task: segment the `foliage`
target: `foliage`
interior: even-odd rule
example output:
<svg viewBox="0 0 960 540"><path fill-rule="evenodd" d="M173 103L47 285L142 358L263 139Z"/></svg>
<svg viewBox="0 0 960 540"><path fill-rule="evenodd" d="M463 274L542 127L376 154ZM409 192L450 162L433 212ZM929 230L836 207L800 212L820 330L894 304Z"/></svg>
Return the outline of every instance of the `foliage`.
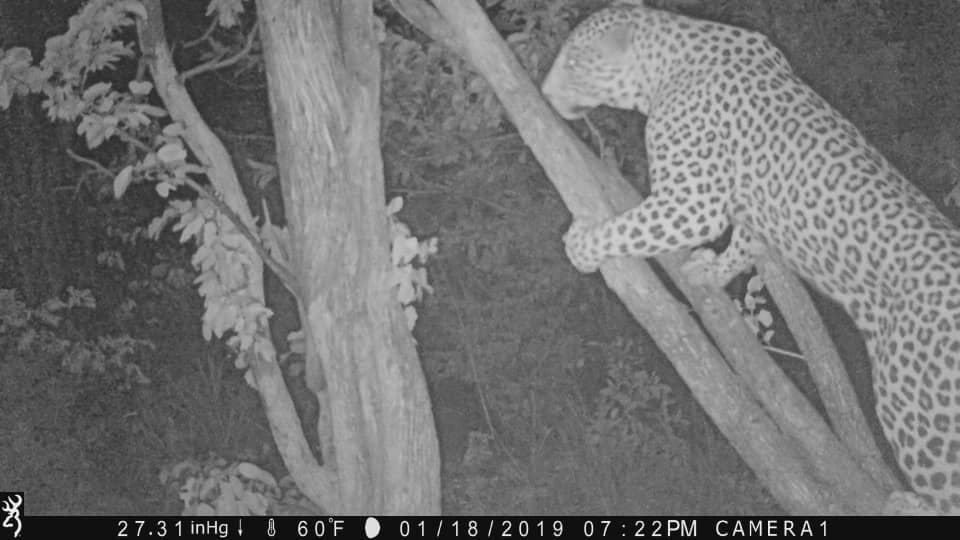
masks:
<svg viewBox="0 0 960 540"><path fill-rule="evenodd" d="M676 432L686 424L677 411L670 387L662 383L657 375L641 368L637 360L643 352L636 341L619 339L601 346L601 355L606 358L607 383L599 392L596 405L587 428L589 445L598 446L605 440L612 440L625 447L626 452L634 456L654 453L658 454L682 445Z"/></svg>
<svg viewBox="0 0 960 540"><path fill-rule="evenodd" d="M411 39L400 33L388 32L382 45L383 94L391 98L383 100L384 149L390 155L394 181L401 185L416 183L425 171L424 166L435 167L475 157L488 158L513 140L501 137L505 127L503 108L486 82L461 59L440 44ZM548 1L520 2L513 0L499 6L499 24L510 27L508 42L522 63L536 75L544 69L554 46L569 29L569 24L561 15L566 12L565 3Z"/></svg>
<svg viewBox="0 0 960 540"><path fill-rule="evenodd" d="M8 108L11 96L42 92L46 97L43 105L51 119L73 120L81 115L94 117L109 110L117 109L116 119L138 124L145 117L156 111L146 104L133 104L122 96L109 90L109 85L93 83L90 79L99 72L115 67L120 60L133 55L132 47L113 38L117 30L133 24L135 16L146 17L144 7L137 0L94 0L85 5L78 14L69 19L67 33L47 39L45 56L38 65L34 65L29 50L17 46L0 55L0 65L6 69L0 70L0 108Z"/></svg>
<svg viewBox="0 0 960 540"><path fill-rule="evenodd" d="M68 33L48 40L46 57L38 66L30 65L30 53L20 49L8 50L4 58L16 59L6 77L0 77L0 86L10 79L21 82L12 88L19 93L41 90L47 97L44 106L51 117L66 120L79 119L77 133L84 136L89 148L95 149L111 138L118 137L140 154L140 158L122 168L114 179L114 193L119 199L133 182L152 181L158 193L166 198L179 187L188 184L197 187L188 175L205 173L203 168L189 162L182 135L184 128L175 122L161 127L156 121L167 112L144 101L153 86L144 81L130 81L126 92L117 91L110 82L91 82L91 76L132 55L132 47L112 37L135 22L134 16L145 17L144 8L136 1L97 0L89 3L70 20ZM174 199L163 214L151 223L148 232L154 239L171 220L179 218L174 230L181 230L181 242L196 240L199 246L192 263L202 271L197 280L206 303L203 331L207 339L233 329L232 341L242 350L253 347L258 329L264 326L270 311L245 290L247 272L253 263L248 252L242 249L246 240L209 200Z"/></svg>
<svg viewBox="0 0 960 540"><path fill-rule="evenodd" d="M765 286L761 278L757 275L753 275L748 281L742 299L735 299L735 303L740 311L745 322L765 345L769 345L775 334L773 327L774 322L772 313L766 306L768 299L764 291Z"/></svg>
<svg viewBox="0 0 960 540"><path fill-rule="evenodd" d="M210 0L206 13L207 16L215 15L220 26L225 28L229 28L236 25L240 16L245 10L243 3L244 0Z"/></svg>
<svg viewBox="0 0 960 540"><path fill-rule="evenodd" d="M438 250L436 237L422 242L412 235L408 226L400 221L395 215L402 209L402 199L398 197L392 200L387 208L391 238L391 258L393 270L388 281L391 288L396 288L397 299L403 308L409 330L413 330L417 319L417 313L413 304L422 300L424 293L432 292L427 277L427 272L424 266L430 256L436 254ZM414 262L420 263L416 268Z"/></svg>
<svg viewBox="0 0 960 540"><path fill-rule="evenodd" d="M239 351L250 351L267 358L273 349L267 342L269 333L263 331L272 312L257 297L248 281L256 261L239 224L264 240L277 262L284 265L283 255L289 252L284 231L268 221L262 228L252 223L237 223L224 214L217 197L191 178L205 175L204 168L191 162L183 137L183 126L177 123L160 123L167 111L147 103L153 88L149 82L136 80L128 83L125 91L116 90L111 82L94 82L92 76L133 55L133 47L113 37L146 13L137 1L95 0L70 19L68 33L48 40L46 57L35 66L27 49L15 48L5 52L0 63L0 103L7 105L12 94L42 91L47 97L44 105L52 119L79 120L77 133L84 136L88 147L94 149L116 137L129 147L129 154L138 156L120 168L113 181L114 197L121 198L134 183L151 182L160 196L170 200L167 209L151 223L146 232L154 239L173 221L173 231L180 231L180 242L197 245L191 264L200 272L194 280L205 303L202 329L205 339L230 335L227 341ZM390 284L396 286L411 325L416 320L410 304L420 299L424 290L428 290L424 268L414 270L410 264L415 257L423 261L436 247L435 243L416 244L409 231L392 217L396 210L391 211L395 273ZM223 25L234 25L243 2L214 0L209 6L208 13L217 12ZM123 260L110 252L99 255L102 263L122 268ZM189 186L200 198L174 198L183 186ZM236 355L237 368L246 368L245 354Z"/></svg>
<svg viewBox="0 0 960 540"><path fill-rule="evenodd" d="M159 475L160 482L177 492L179 498L183 503L182 516L226 516L315 514L320 513L298 490L291 477L287 476L278 482L272 474L248 461L229 461L212 454L205 461L190 459L163 467Z"/></svg>
<svg viewBox="0 0 960 540"><path fill-rule="evenodd" d="M99 336L94 339L84 339L69 322L69 311L76 309L92 309L97 305L89 291L69 287L66 293L66 299L52 298L37 308L30 308L16 298L15 290L0 288L0 348L26 355L30 354L61 359L61 366L71 374L78 375L90 374L102 377L109 376L116 380L121 388L127 388L135 384L149 384L149 380L132 357L143 349L154 349L151 341L133 338L128 335L114 336Z"/></svg>

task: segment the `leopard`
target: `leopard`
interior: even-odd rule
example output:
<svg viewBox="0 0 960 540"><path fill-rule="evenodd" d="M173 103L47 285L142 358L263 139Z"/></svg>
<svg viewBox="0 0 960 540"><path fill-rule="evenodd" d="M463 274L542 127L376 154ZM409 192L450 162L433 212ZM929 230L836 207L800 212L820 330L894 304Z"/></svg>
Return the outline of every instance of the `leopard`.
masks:
<svg viewBox="0 0 960 540"><path fill-rule="evenodd" d="M897 463L916 494L936 513L960 515L960 230L841 114L796 74L782 51L762 33L641 5L614 4L587 17L568 35L541 84L542 94L561 118L577 121L599 106L637 111L646 117L644 136L650 193L640 204L606 220L575 217L563 239L568 258L579 271L589 274L614 257L650 257L690 249L692 254L680 270L693 284L721 287L754 266L760 255L770 256L846 309L867 345L877 418ZM706 246L727 234L730 241L718 253Z"/></svg>

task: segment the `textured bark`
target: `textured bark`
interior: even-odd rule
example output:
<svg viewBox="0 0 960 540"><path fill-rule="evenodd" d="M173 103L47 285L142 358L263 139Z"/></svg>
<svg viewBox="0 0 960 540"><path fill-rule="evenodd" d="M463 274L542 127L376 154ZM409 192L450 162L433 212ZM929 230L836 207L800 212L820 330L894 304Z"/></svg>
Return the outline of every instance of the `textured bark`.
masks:
<svg viewBox="0 0 960 540"><path fill-rule="evenodd" d="M902 489L901 484L886 465L878 448L836 348L819 316L811 298L797 277L786 271L782 266L765 258L758 263L758 271L775 300L803 354L816 385L827 415L836 434L881 488L887 491Z"/></svg>
<svg viewBox="0 0 960 540"><path fill-rule="evenodd" d="M145 0L148 19L137 24L141 48L150 61L150 70L159 96L170 113L171 118L184 126L183 138L199 162L206 168L209 181L219 195L242 222L249 224L253 221L229 155L219 140L204 121L195 107L186 89L180 80L164 35L161 0ZM267 335L263 342L271 344L247 357L274 439L288 469L304 494L327 511L335 512L340 508L336 493L336 477L332 472L316 463L304 436L291 398L284 382L271 341ZM246 244L252 262L248 277L251 294L263 302L263 270L261 260L251 246Z"/></svg>
<svg viewBox="0 0 960 540"><path fill-rule="evenodd" d="M335 470L339 480L339 513L434 514L440 510L439 454L428 394L415 349L394 293L387 280L390 268L384 186L379 141L380 65L371 2L354 0L320 2L303 0L263 1L258 3L285 210L293 248L290 265L302 285L301 298L307 348L307 384L316 392L324 392L332 430L333 456L325 456L326 464Z"/></svg>

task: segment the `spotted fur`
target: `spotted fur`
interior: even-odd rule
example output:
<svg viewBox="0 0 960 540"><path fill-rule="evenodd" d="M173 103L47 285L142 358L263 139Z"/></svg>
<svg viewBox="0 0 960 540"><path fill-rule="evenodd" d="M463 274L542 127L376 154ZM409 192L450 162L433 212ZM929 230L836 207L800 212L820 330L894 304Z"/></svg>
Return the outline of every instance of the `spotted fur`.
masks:
<svg viewBox="0 0 960 540"><path fill-rule="evenodd" d="M565 237L568 256L580 271L592 272L606 259L619 256L647 257L700 245L733 228L731 245L720 254L698 249L684 269L693 281L721 285L751 265L758 248L767 247L794 271L844 306L862 332L871 355L878 416L899 464L915 490L944 513L960 513L960 232L843 117L795 75L782 53L759 33L637 6L616 6L596 13L579 25L563 46L543 84L543 93L563 118L576 119L598 104L639 111L647 116L645 137L652 194L639 206L599 224L576 221Z"/></svg>

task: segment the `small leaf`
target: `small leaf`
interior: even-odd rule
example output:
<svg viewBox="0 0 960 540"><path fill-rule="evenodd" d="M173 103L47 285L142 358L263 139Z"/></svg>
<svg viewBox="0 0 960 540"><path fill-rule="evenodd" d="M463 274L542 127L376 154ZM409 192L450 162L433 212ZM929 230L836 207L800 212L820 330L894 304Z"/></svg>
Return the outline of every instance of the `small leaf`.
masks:
<svg viewBox="0 0 960 540"><path fill-rule="evenodd" d="M176 188L172 184L165 182L159 182L156 187L156 190L159 195L164 198L167 198L172 190Z"/></svg>
<svg viewBox="0 0 960 540"><path fill-rule="evenodd" d="M6 81L0 81L0 110L4 110L8 108L12 99L13 95L9 88L9 86Z"/></svg>
<svg viewBox="0 0 960 540"><path fill-rule="evenodd" d="M172 122L163 128L162 132L164 136L171 137L179 137L184 131L183 125L178 122Z"/></svg>
<svg viewBox="0 0 960 540"><path fill-rule="evenodd" d="M180 243L184 243L197 234L205 224L204 219L198 215L191 221L184 226L180 238Z"/></svg>
<svg viewBox="0 0 960 540"><path fill-rule="evenodd" d="M138 81L134 80L129 83L128 87L131 93L135 95L142 95L140 96L148 95L152 91L153 87L152 83L148 81Z"/></svg>
<svg viewBox="0 0 960 540"><path fill-rule="evenodd" d="M91 102L110 91L111 87L111 84L107 82L103 82L92 85L83 92L83 100L86 101Z"/></svg>
<svg viewBox="0 0 960 540"><path fill-rule="evenodd" d="M394 214L398 212L402 209L403 205L403 201L402 197L395 197L388 203L387 210L388 215Z"/></svg>
<svg viewBox="0 0 960 540"><path fill-rule="evenodd" d="M184 161L186 157L186 152L181 144L170 143L165 145L156 153L161 162L168 163Z"/></svg>
<svg viewBox="0 0 960 540"><path fill-rule="evenodd" d="M273 475L259 467L249 462L242 462L237 465L237 473L247 479L259 481L266 485L273 487L277 487L277 483Z"/></svg>
<svg viewBox="0 0 960 540"><path fill-rule="evenodd" d="M132 180L133 165L128 165L118 174L114 181L114 194L116 199L120 199L126 191Z"/></svg>

